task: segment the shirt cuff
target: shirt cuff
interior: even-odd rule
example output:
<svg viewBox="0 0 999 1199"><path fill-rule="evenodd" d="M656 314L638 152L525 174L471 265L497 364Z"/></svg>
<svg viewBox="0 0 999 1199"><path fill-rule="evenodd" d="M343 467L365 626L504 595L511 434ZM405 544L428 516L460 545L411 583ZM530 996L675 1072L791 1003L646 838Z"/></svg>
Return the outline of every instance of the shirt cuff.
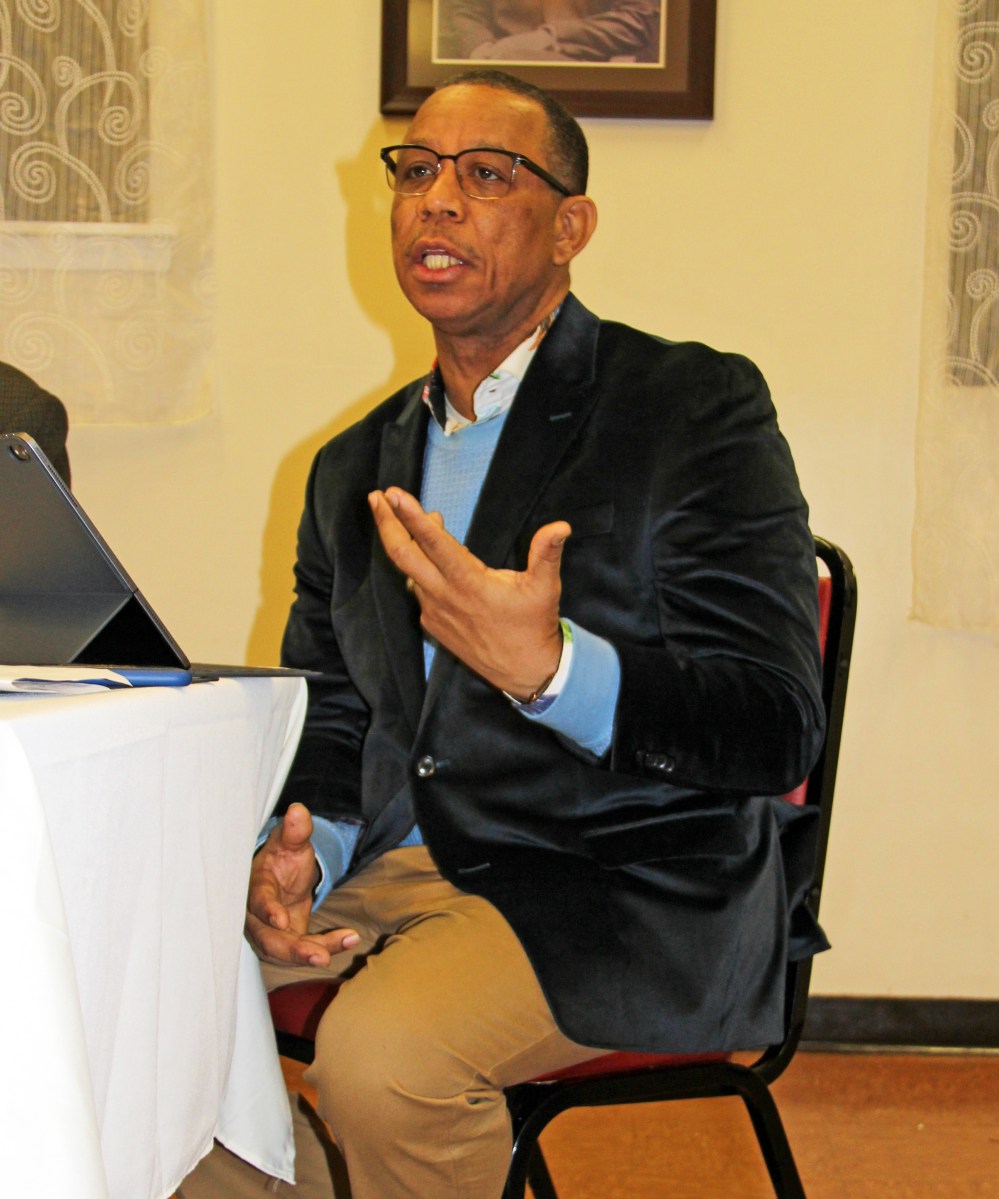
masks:
<svg viewBox="0 0 999 1199"><path fill-rule="evenodd" d="M521 713L532 716L539 715L550 707L564 685L570 669L573 651L572 636L572 627L566 619L559 619L560 631L562 638L562 648L557 670L543 687L527 700L520 700L508 692L502 692Z"/></svg>
<svg viewBox="0 0 999 1199"><path fill-rule="evenodd" d="M338 880L346 873L362 830L361 825L344 821L332 821L320 816L314 816L312 842L320 872L320 877L314 892L313 911L319 906L331 891Z"/></svg>
<svg viewBox="0 0 999 1199"><path fill-rule="evenodd" d="M566 675L555 698L540 712L522 706L518 708L524 716L567 737L601 758L611 745L621 675L618 655L611 643L563 618L564 624L568 626L567 646L571 643L571 657Z"/></svg>

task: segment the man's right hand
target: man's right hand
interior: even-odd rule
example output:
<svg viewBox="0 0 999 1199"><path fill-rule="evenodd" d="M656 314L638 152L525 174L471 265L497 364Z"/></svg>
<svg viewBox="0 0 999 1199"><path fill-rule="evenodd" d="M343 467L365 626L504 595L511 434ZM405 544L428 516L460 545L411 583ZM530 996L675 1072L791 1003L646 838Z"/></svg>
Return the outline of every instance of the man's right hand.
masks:
<svg viewBox="0 0 999 1199"><path fill-rule="evenodd" d="M321 967L329 966L333 954L354 947L359 941L358 933L348 928L312 934L308 933L313 891L320 875L311 839L313 827L311 815L305 805L294 803L254 857L249 886L245 931L258 956L270 962Z"/></svg>

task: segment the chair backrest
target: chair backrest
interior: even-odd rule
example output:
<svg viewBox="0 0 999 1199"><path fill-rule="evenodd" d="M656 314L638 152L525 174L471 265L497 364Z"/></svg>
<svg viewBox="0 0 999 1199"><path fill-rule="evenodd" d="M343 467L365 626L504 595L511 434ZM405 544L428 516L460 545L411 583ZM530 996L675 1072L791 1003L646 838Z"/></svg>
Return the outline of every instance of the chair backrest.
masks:
<svg viewBox="0 0 999 1199"><path fill-rule="evenodd" d="M818 599L819 641L824 664L827 641L833 589L832 580L829 575L820 575L818 582ZM808 777L792 791L785 795L783 799L796 806L801 806L806 802L811 776Z"/></svg>
<svg viewBox="0 0 999 1199"><path fill-rule="evenodd" d="M785 798L790 802L815 806L820 814L813 881L807 897L807 904L813 915L818 916L831 818L856 617L857 585L851 561L839 546L815 536L816 555L828 573L819 577L819 631L823 662L822 697L826 720L826 733L821 753L807 780ZM806 1011L812 958L790 963L788 971L785 1027L787 1032L783 1042L765 1053L758 1063L760 1073L770 1082L780 1074L792 1058L801 1036Z"/></svg>

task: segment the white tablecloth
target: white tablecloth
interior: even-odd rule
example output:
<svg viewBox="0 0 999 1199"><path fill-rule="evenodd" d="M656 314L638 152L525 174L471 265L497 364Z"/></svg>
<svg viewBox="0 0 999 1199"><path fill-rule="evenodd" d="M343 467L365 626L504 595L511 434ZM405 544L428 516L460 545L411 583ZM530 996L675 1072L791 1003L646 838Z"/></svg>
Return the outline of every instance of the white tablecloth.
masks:
<svg viewBox="0 0 999 1199"><path fill-rule="evenodd" d="M0 696L0 803L4 822L2 977L0 984L0 1188L3 1194L58 1199L163 1199L209 1148L215 1131L235 1150L287 1178L292 1154L287 1108L258 969L242 938L247 872L257 832L276 801L300 734L305 704L305 682L295 678L254 677L175 688L148 688L71 698Z"/></svg>

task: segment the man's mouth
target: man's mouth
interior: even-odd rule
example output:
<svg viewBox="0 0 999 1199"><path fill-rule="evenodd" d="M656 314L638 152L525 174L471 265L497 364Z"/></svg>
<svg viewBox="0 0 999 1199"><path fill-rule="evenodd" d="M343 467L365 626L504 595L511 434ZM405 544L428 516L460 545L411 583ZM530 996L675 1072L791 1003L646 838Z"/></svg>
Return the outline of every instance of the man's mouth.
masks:
<svg viewBox="0 0 999 1199"><path fill-rule="evenodd" d="M422 257L422 265L429 270L434 271L447 269L451 267L464 265L464 261L444 251L436 250L425 251Z"/></svg>

